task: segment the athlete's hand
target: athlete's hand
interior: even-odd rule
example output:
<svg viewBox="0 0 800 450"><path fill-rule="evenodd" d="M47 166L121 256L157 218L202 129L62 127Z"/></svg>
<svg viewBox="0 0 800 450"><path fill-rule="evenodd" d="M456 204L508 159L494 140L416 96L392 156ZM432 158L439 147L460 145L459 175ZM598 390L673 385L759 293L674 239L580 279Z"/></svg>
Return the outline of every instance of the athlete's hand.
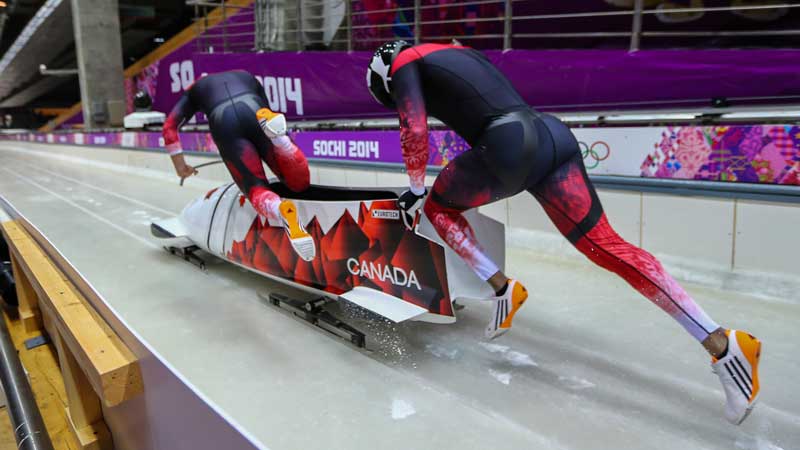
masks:
<svg viewBox="0 0 800 450"><path fill-rule="evenodd" d="M196 175L198 172L194 167L188 164L184 163L184 164L176 166L176 171L177 175L181 178L181 181L193 175Z"/></svg>
<svg viewBox="0 0 800 450"><path fill-rule="evenodd" d="M408 230L413 230L416 224L417 214L424 204L424 200L427 193L427 189L422 195L416 195L411 190L407 190L402 193L398 199L398 206L401 211L401 217L405 225Z"/></svg>

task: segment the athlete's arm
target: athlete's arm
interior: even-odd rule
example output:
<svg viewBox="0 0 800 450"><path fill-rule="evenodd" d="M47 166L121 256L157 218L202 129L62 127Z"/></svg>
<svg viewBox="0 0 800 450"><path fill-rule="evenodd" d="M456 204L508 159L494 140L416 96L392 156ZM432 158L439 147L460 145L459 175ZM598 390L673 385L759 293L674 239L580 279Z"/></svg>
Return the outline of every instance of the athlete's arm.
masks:
<svg viewBox="0 0 800 450"><path fill-rule="evenodd" d="M418 196L423 195L425 191L425 172L429 157L429 152L427 119L419 71L416 62L411 62L400 67L392 76L393 90L400 123L401 148L410 182L411 191Z"/></svg>
<svg viewBox="0 0 800 450"><path fill-rule="evenodd" d="M169 114L163 126L162 133L167 150L170 155L177 174L182 179L197 173L193 167L187 164L183 155L178 133L180 127L195 114L196 110L189 97L189 91L186 90Z"/></svg>

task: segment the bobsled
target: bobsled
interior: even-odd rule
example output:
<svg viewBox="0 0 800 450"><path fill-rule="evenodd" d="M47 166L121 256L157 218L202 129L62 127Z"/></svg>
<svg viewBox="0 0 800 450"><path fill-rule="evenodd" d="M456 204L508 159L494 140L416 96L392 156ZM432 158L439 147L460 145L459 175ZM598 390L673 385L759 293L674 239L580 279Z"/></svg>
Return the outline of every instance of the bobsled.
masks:
<svg viewBox="0 0 800 450"><path fill-rule="evenodd" d="M408 230L402 220L396 202L401 189L361 189L339 188L313 185L302 193L291 192L282 183L274 182L269 187L280 196L294 201L301 221L314 239L316 254L312 261L304 261L295 253L282 226L258 215L234 183L211 190L187 205L179 216L151 223L152 234L164 240L168 250L190 260L203 261L193 252L200 250L279 282L335 300L346 300L395 322L410 320L438 323L455 323L455 301L491 297L492 291L438 236L429 220L421 213L415 230ZM494 260L503 263L505 259L505 230L503 224L473 210L465 214L477 237Z"/></svg>

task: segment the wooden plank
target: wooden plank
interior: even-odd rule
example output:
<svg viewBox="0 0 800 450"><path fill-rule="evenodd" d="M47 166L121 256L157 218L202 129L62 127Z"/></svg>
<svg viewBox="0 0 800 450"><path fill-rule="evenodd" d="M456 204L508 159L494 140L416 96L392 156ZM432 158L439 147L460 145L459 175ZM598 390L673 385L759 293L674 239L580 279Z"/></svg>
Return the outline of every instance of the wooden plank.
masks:
<svg viewBox="0 0 800 450"><path fill-rule="evenodd" d="M19 319L14 320L4 313L2 318L6 323L20 359L28 374L31 387L45 426L56 450L77 450L81 448L78 443L70 428L68 417L65 411L67 398L55 350L52 345L48 344L28 350L24 345L25 340L38 336L38 332L33 333L27 332ZM7 448L17 448L15 444Z"/></svg>
<svg viewBox="0 0 800 450"><path fill-rule="evenodd" d="M18 301L18 308L19 314L26 331L30 332L34 332L41 329L41 318L38 306L38 295L35 291L28 278L21 268L18 260L13 251L10 254ZM6 239L8 242L11 238L6 234Z"/></svg>
<svg viewBox="0 0 800 450"><path fill-rule="evenodd" d="M51 317L57 331L85 373L90 384L106 406L114 406L141 393L143 389L140 369L136 358L118 337L77 292L22 227L13 221L2 224L2 229L11 250L17 258L20 267L31 282L39 297L41 307L46 307L54 312Z"/></svg>
<svg viewBox="0 0 800 450"><path fill-rule="evenodd" d="M5 449L11 449L16 448L17 444L16 443L15 434L13 429L8 411L6 406L0 407L0 448Z"/></svg>
<svg viewBox="0 0 800 450"><path fill-rule="evenodd" d="M65 389L68 401L66 411L70 426L80 445L83 450L111 450L113 446L109 430L103 419L103 414L100 400L91 387L86 376L68 347L64 345L59 335L51 336L58 353Z"/></svg>
<svg viewBox="0 0 800 450"><path fill-rule="evenodd" d="M11 253L12 271L15 281L16 290L18 301L18 310L22 321L26 331L31 332L41 329L41 318L38 307L38 299L35 291L27 277L22 271L16 257Z"/></svg>
<svg viewBox="0 0 800 450"><path fill-rule="evenodd" d="M113 441L109 430L103 421L79 429L73 428L73 432L75 433L81 449L84 450L113 450ZM67 408L66 413L69 417L70 412Z"/></svg>

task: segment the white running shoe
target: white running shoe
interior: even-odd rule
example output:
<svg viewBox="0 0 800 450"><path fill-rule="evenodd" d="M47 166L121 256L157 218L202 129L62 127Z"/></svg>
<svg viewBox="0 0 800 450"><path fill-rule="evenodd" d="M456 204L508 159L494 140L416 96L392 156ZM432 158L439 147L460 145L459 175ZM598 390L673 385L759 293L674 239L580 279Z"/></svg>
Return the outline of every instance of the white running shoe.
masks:
<svg viewBox="0 0 800 450"><path fill-rule="evenodd" d="M753 336L743 331L731 330L725 330L728 337L728 347L727 354L719 360L712 359L712 370L718 375L723 386L726 397L725 417L730 422L736 425L741 424L747 417L757 402L760 389L758 374L758 367L761 351L761 342Z"/></svg>
<svg viewBox="0 0 800 450"><path fill-rule="evenodd" d="M306 231L300 222L297 212L297 208L291 200L283 200L280 205L279 209L284 228L291 244L296 253L305 261L312 261L316 255L316 249L313 237Z"/></svg>
<svg viewBox="0 0 800 450"><path fill-rule="evenodd" d="M509 331L512 325L512 321L515 314L526 300L528 296L527 290L522 284L515 280L509 278L507 287L504 294L500 296L489 297L485 300L493 302L494 309L492 319L487 326L485 330L485 336L489 339L494 339L504 334Z"/></svg>

